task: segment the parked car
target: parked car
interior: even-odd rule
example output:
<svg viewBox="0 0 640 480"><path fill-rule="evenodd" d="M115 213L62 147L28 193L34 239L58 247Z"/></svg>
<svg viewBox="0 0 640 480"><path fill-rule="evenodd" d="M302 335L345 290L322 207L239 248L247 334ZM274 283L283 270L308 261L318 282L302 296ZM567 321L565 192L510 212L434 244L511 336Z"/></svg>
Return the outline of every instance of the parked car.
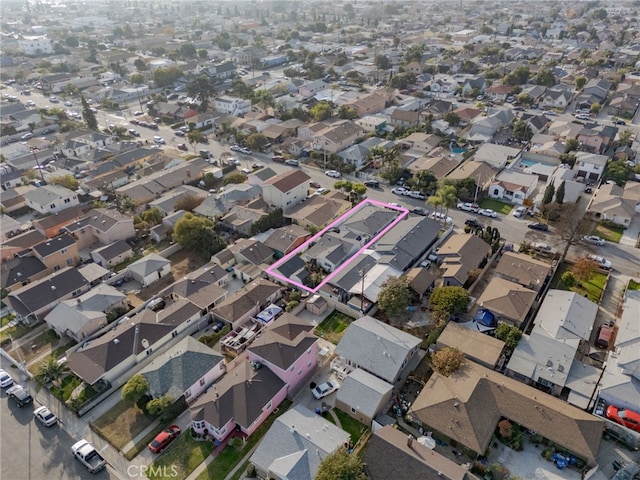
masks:
<svg viewBox="0 0 640 480"><path fill-rule="evenodd" d="M474 218L470 218L466 220L465 221L465 225L469 226L469 227L477 229L482 228L483 228L483 224L478 221L478 220Z"/></svg>
<svg viewBox="0 0 640 480"><path fill-rule="evenodd" d="M412 198L421 200L425 200L426 198L426 196L422 193L418 191L409 191L407 195Z"/></svg>
<svg viewBox="0 0 640 480"><path fill-rule="evenodd" d="M33 402L33 398L26 389L22 386L16 384L8 389L6 392L9 398L13 400L19 408L21 408Z"/></svg>
<svg viewBox="0 0 640 480"><path fill-rule="evenodd" d="M419 215L423 216L427 216L429 213L427 209L420 207L415 207L417 208L413 208L412 212Z"/></svg>
<svg viewBox="0 0 640 480"><path fill-rule="evenodd" d="M289 159L285 161L285 165L286 164L290 166L299 166L299 161L294 159Z"/></svg>
<svg viewBox="0 0 640 480"><path fill-rule="evenodd" d="M187 151L188 151L188 147L184 144L180 143L182 144L177 144L176 147L178 150Z"/></svg>
<svg viewBox="0 0 640 480"><path fill-rule="evenodd" d="M31 139L34 136L33 133L29 132L27 133L26 133L20 137L23 141Z"/></svg>
<svg viewBox="0 0 640 480"><path fill-rule="evenodd" d="M379 185L379 181L375 180L367 180L362 183L365 185L365 186L373 188L379 188L380 184Z"/></svg>
<svg viewBox="0 0 640 480"><path fill-rule="evenodd" d="M320 188L321 186L318 182L312 181L311 181L309 185L310 185L311 188Z"/></svg>
<svg viewBox="0 0 640 480"><path fill-rule="evenodd" d="M457 204L457 209L465 211L473 212L477 213L479 210L479 206L476 204L467 202L463 203L462 202Z"/></svg>
<svg viewBox="0 0 640 480"><path fill-rule="evenodd" d="M12 385L13 385L14 381L10 374L5 371L6 370L0 369L0 387L2 388L6 388Z"/></svg>
<svg viewBox="0 0 640 480"><path fill-rule="evenodd" d="M598 236L592 235L588 235L590 236L586 236L582 237L583 242L593 245L599 246L603 246L606 244L605 240Z"/></svg>
<svg viewBox="0 0 640 480"><path fill-rule="evenodd" d="M186 136L186 133L180 130L176 130L174 133L174 135L181 138Z"/></svg>
<svg viewBox="0 0 640 480"><path fill-rule="evenodd" d="M481 215L489 217L495 218L497 217L497 213L491 209L481 209L477 212Z"/></svg>
<svg viewBox="0 0 640 480"><path fill-rule="evenodd" d="M432 218L439 221L443 221L447 224L452 224L454 220L450 217L442 213L438 212L432 212L430 216Z"/></svg>
<svg viewBox="0 0 640 480"><path fill-rule="evenodd" d="M172 442L179 436L181 432L181 428L177 425L171 425L166 429L159 433L154 439L148 446L149 450L153 453L157 454L162 452Z"/></svg>
<svg viewBox="0 0 640 480"><path fill-rule="evenodd" d="M393 193L397 195L401 195L405 196L407 195L409 191L407 188L403 187L395 187L390 191Z"/></svg>
<svg viewBox="0 0 640 480"><path fill-rule="evenodd" d="M166 143L164 139L162 137L158 136L154 136L153 139L154 142L158 144L164 144Z"/></svg>
<svg viewBox="0 0 640 480"><path fill-rule="evenodd" d="M243 174L247 175L251 174L252 170L248 168L245 167L240 170Z"/></svg>
<svg viewBox="0 0 640 480"><path fill-rule="evenodd" d="M129 129L128 132L131 135L135 137L140 137L140 133L138 132L134 129Z"/></svg>
<svg viewBox="0 0 640 480"><path fill-rule="evenodd" d="M525 216L527 212L527 207L524 207L520 206L522 207L518 207L513 211L512 215L517 218L520 218Z"/></svg>
<svg viewBox="0 0 640 480"><path fill-rule="evenodd" d="M327 170L329 171L325 171L325 175L326 175L333 178L340 178L341 176L340 172L333 170Z"/></svg>
<svg viewBox="0 0 640 480"><path fill-rule="evenodd" d="M604 324L599 327L597 337L594 343L595 347L607 349L610 347L610 341L612 334L612 327L607 324Z"/></svg>
<svg viewBox="0 0 640 480"><path fill-rule="evenodd" d="M136 116L142 116L143 114L143 112L141 111L134 111L133 115Z"/></svg>
<svg viewBox="0 0 640 480"><path fill-rule="evenodd" d="M325 397L337 390L340 386L332 382L325 382L315 387L312 391L313 394L316 399L320 399Z"/></svg>
<svg viewBox="0 0 640 480"><path fill-rule="evenodd" d="M613 405L608 405L606 412L606 416L607 418L627 427L628 428L637 432L640 432L640 414L634 411L618 407Z"/></svg>
<svg viewBox="0 0 640 480"><path fill-rule="evenodd" d="M215 323L212 328L215 333L216 331L216 333L220 331L224 328L224 323L221 321L219 321Z"/></svg>
<svg viewBox="0 0 640 480"><path fill-rule="evenodd" d="M548 225L540 222L532 222L527 224L527 228L540 231L548 231L549 229Z"/></svg>
<svg viewBox="0 0 640 480"><path fill-rule="evenodd" d="M34 417L43 425L47 427L52 426L56 424L58 420L55 414L53 414L46 406L42 406L37 408L34 412Z"/></svg>
<svg viewBox="0 0 640 480"><path fill-rule="evenodd" d="M253 162L252 167L254 170L258 169L263 168L263 165L259 163L254 163Z"/></svg>
<svg viewBox="0 0 640 480"><path fill-rule="evenodd" d="M328 191L326 190L328 189L324 188L320 187L322 188L318 188L316 191L317 194L323 194Z"/></svg>
<svg viewBox="0 0 640 480"><path fill-rule="evenodd" d="M599 267L604 269L609 270L612 268L612 263L608 260L601 256L590 254L586 257L591 260L592 260L597 263Z"/></svg>

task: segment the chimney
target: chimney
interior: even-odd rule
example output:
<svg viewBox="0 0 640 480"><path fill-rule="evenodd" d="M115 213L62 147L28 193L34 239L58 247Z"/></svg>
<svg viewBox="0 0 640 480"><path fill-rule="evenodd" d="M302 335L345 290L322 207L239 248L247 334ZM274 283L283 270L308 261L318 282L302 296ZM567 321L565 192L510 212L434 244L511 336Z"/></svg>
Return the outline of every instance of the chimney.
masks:
<svg viewBox="0 0 640 480"><path fill-rule="evenodd" d="M413 436L411 435L410 434L407 438L407 446L410 448L412 448L413 440Z"/></svg>

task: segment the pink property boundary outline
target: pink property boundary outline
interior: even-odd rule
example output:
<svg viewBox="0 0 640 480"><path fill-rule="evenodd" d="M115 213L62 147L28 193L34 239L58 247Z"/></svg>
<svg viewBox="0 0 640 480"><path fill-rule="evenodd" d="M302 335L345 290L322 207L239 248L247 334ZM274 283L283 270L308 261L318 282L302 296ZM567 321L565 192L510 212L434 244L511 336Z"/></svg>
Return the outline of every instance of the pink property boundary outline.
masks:
<svg viewBox="0 0 640 480"><path fill-rule="evenodd" d="M329 225L294 250L279 260L267 269L266 273L280 280L312 293L316 293L336 275L346 267L363 252L389 231L410 212L407 208L388 204L369 199L366 199L358 205L341 216ZM353 256L335 270L328 276L314 289L312 289L298 282L296 282L276 271L276 269L301 251L306 249L308 245L318 239L329 230L356 213L367 205L373 205L389 209L396 210L401 213L393 221L378 234L357 251Z"/></svg>

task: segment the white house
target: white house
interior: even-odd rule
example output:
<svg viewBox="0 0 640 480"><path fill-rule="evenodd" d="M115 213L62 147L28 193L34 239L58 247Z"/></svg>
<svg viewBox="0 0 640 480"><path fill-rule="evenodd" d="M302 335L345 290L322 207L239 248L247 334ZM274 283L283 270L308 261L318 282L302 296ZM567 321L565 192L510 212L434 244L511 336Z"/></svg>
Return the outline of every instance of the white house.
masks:
<svg viewBox="0 0 640 480"><path fill-rule="evenodd" d="M145 287L157 281L171 273L171 262L158 254L152 253L129 265L127 269L128 273L134 280L138 281Z"/></svg>
<svg viewBox="0 0 640 480"><path fill-rule="evenodd" d="M220 112L228 115L243 116L251 110L251 101L240 98L228 96L220 96L215 99L215 109Z"/></svg>
<svg viewBox="0 0 640 480"><path fill-rule="evenodd" d="M263 200L270 206L276 208L280 208L284 211L296 205L306 198L308 191L308 184L310 177L303 170L298 169L291 170L271 178L262 185L263 195Z"/></svg>
<svg viewBox="0 0 640 480"><path fill-rule="evenodd" d="M48 54L54 53L53 46L51 40L46 36L31 36L25 37L19 41L19 44L23 54L25 55L32 56Z"/></svg>
<svg viewBox="0 0 640 480"><path fill-rule="evenodd" d="M499 174L491 184L489 188L489 196L493 198L510 202L518 205L522 205L525 199L531 198L535 191L538 180L538 176L529 174L516 172L511 170L505 170Z"/></svg>
<svg viewBox="0 0 640 480"><path fill-rule="evenodd" d="M590 181L599 181L604 172L605 167L608 159L607 155L602 155L586 152L576 152L576 161L573 168L578 171L578 176L581 176Z"/></svg>
<svg viewBox="0 0 640 480"><path fill-rule="evenodd" d="M46 185L27 192L24 196L27 206L40 213L45 214L52 214L79 205L78 195L74 192L61 186L55 185Z"/></svg>

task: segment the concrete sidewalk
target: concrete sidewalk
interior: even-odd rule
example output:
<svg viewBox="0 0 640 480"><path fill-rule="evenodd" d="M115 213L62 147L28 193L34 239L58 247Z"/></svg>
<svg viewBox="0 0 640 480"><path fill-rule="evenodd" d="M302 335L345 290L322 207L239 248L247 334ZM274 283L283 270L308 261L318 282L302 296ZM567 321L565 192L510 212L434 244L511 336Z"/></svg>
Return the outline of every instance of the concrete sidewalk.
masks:
<svg viewBox="0 0 640 480"><path fill-rule="evenodd" d="M624 230L621 238L619 244L629 246L635 248L640 234L640 220L634 216L631 221L629 226Z"/></svg>

